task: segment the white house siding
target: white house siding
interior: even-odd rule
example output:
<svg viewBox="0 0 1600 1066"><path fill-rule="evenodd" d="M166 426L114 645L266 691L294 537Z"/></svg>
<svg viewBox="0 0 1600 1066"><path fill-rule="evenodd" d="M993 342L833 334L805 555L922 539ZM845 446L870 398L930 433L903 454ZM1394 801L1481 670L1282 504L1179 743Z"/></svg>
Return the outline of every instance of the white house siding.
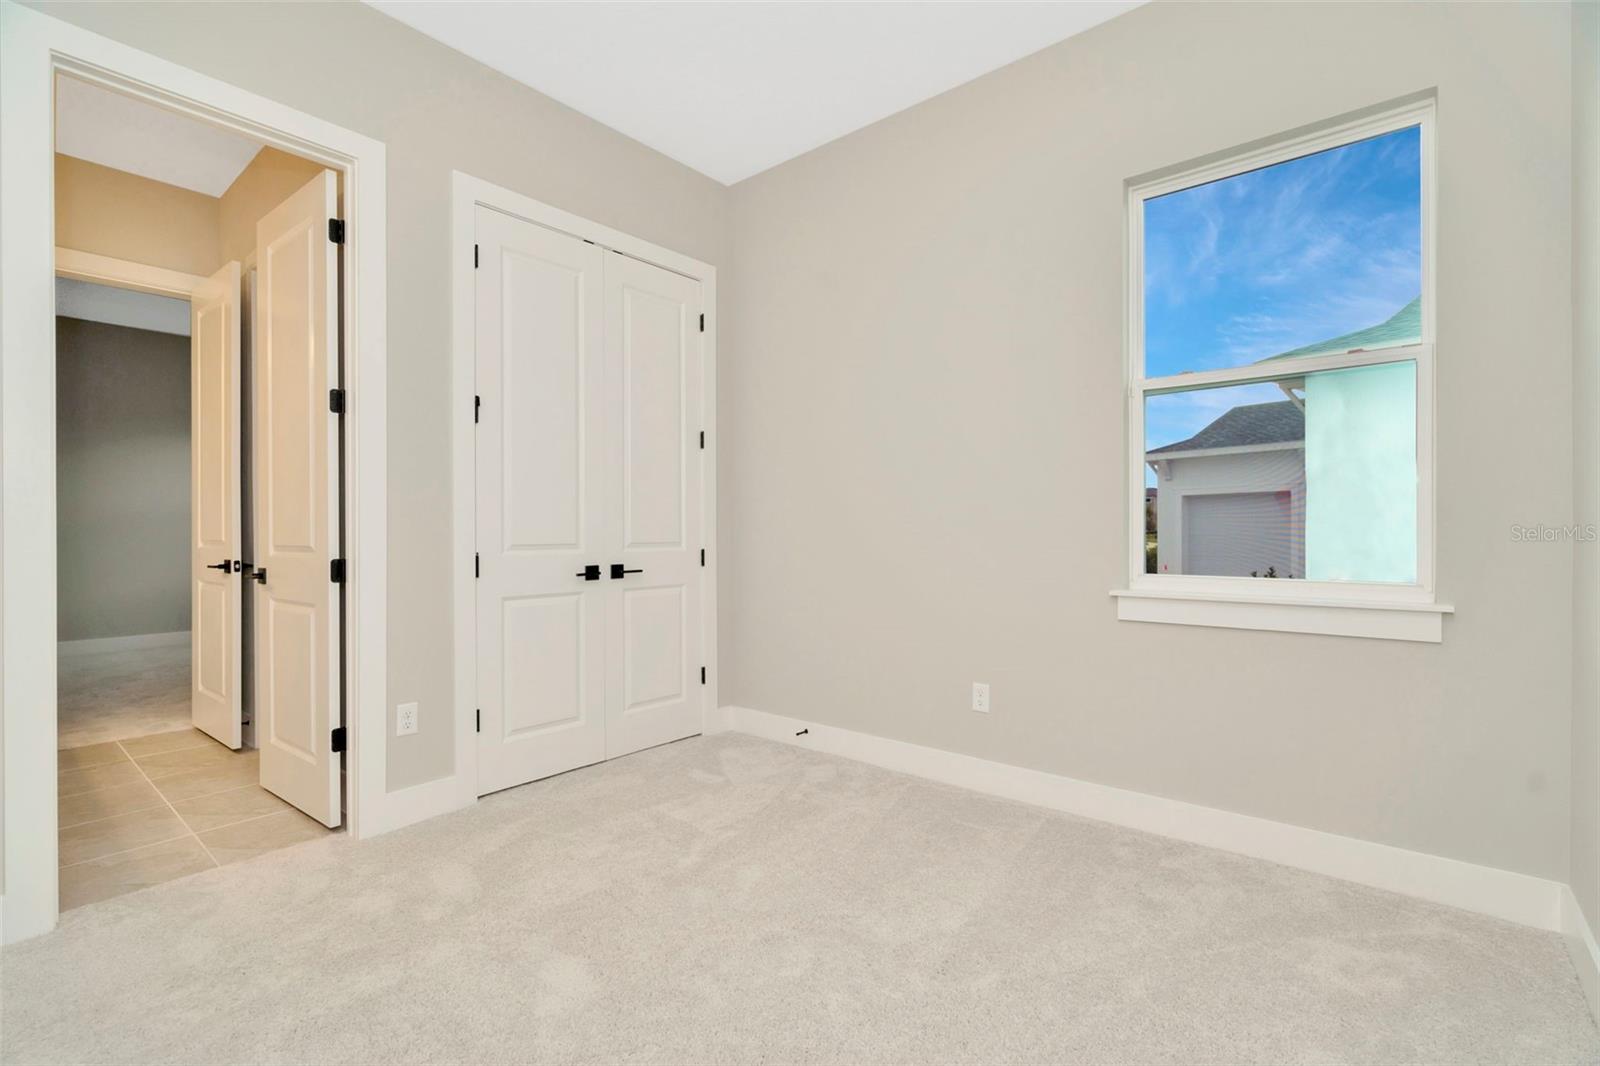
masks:
<svg viewBox="0 0 1600 1066"><path fill-rule="evenodd" d="M1157 464L1157 572L1174 574L1199 573L1220 576L1249 576L1252 569L1262 573L1271 565L1282 576L1305 576L1304 524L1305 480L1303 449L1297 443L1261 446L1221 453L1161 456ZM1191 568L1184 555L1186 514L1198 514L1203 525L1194 544L1196 570ZM1187 505L1190 497L1208 497ZM1276 496L1287 493L1286 503Z"/></svg>

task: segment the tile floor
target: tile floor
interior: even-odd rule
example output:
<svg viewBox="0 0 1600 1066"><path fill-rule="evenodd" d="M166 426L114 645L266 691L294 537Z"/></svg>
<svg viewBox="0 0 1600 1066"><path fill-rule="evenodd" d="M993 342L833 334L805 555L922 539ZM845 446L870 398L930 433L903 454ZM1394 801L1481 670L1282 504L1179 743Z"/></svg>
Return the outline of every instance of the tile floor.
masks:
<svg viewBox="0 0 1600 1066"><path fill-rule="evenodd" d="M258 784L258 751L231 751L197 730L186 728L62 749L58 754L58 814L60 861L60 906L63 911L326 835L329 830L273 796Z"/></svg>

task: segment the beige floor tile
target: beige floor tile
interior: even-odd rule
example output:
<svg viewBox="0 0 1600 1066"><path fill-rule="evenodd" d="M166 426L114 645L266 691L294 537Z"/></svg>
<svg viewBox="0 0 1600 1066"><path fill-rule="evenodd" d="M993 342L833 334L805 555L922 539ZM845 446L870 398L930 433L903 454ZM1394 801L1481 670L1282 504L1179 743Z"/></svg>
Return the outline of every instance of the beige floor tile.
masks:
<svg viewBox="0 0 1600 1066"><path fill-rule="evenodd" d="M218 863L225 865L298 843L325 837L330 830L296 810L290 810L199 834L200 839Z"/></svg>
<svg viewBox="0 0 1600 1066"><path fill-rule="evenodd" d="M215 864L197 838L185 836L177 839L64 868L60 872L60 907L64 910L105 899L212 868Z"/></svg>
<svg viewBox="0 0 1600 1066"><path fill-rule="evenodd" d="M116 742L104 742L58 751L58 771L68 771L127 761L129 757Z"/></svg>
<svg viewBox="0 0 1600 1066"><path fill-rule="evenodd" d="M218 743L205 733L192 728L152 734L122 741L122 745L129 755L135 758L166 752L212 745Z"/></svg>
<svg viewBox="0 0 1600 1066"><path fill-rule="evenodd" d="M182 820L168 806L164 805L126 813L64 829L59 832L60 865L67 866L173 839L186 834L188 830Z"/></svg>
<svg viewBox="0 0 1600 1066"><path fill-rule="evenodd" d="M165 805L163 798L149 782L142 779L137 781L60 798L58 802L58 827L64 829L80 824L131 812Z"/></svg>
<svg viewBox="0 0 1600 1066"><path fill-rule="evenodd" d="M197 769L182 771L155 779L155 786L167 800L173 803L259 783L259 752L252 750L235 754L230 760L221 764Z"/></svg>
<svg viewBox="0 0 1600 1066"><path fill-rule="evenodd" d="M257 784L178 802L172 805L194 832L203 832L287 810L289 806Z"/></svg>
<svg viewBox="0 0 1600 1066"><path fill-rule="evenodd" d="M58 798L144 780L144 776L133 762L125 761L63 772L58 775Z"/></svg>
<svg viewBox="0 0 1600 1066"><path fill-rule="evenodd" d="M242 757L241 753L234 752L214 742L206 746L135 756L134 760L142 771L153 780L181 772L223 766Z"/></svg>

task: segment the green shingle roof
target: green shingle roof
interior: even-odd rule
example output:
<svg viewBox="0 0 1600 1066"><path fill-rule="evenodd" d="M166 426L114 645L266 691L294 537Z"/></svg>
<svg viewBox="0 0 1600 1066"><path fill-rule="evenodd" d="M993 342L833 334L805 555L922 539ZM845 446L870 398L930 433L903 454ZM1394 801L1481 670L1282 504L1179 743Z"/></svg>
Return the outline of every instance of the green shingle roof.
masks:
<svg viewBox="0 0 1600 1066"><path fill-rule="evenodd" d="M1317 354L1340 353L1357 349L1371 349L1417 342L1421 335L1420 295L1382 323L1298 348L1269 357L1259 362Z"/></svg>

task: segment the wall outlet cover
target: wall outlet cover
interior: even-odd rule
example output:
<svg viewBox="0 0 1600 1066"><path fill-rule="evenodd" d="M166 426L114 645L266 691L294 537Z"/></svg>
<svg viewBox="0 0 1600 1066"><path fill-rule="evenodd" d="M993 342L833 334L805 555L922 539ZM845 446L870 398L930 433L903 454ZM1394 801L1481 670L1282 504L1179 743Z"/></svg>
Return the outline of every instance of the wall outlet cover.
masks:
<svg viewBox="0 0 1600 1066"><path fill-rule="evenodd" d="M980 713L988 713L990 709L990 689L988 683L974 682L972 688L972 711Z"/></svg>
<svg viewBox="0 0 1600 1066"><path fill-rule="evenodd" d="M398 705L396 715L396 736L412 735L417 732L418 724L418 704L414 702Z"/></svg>

